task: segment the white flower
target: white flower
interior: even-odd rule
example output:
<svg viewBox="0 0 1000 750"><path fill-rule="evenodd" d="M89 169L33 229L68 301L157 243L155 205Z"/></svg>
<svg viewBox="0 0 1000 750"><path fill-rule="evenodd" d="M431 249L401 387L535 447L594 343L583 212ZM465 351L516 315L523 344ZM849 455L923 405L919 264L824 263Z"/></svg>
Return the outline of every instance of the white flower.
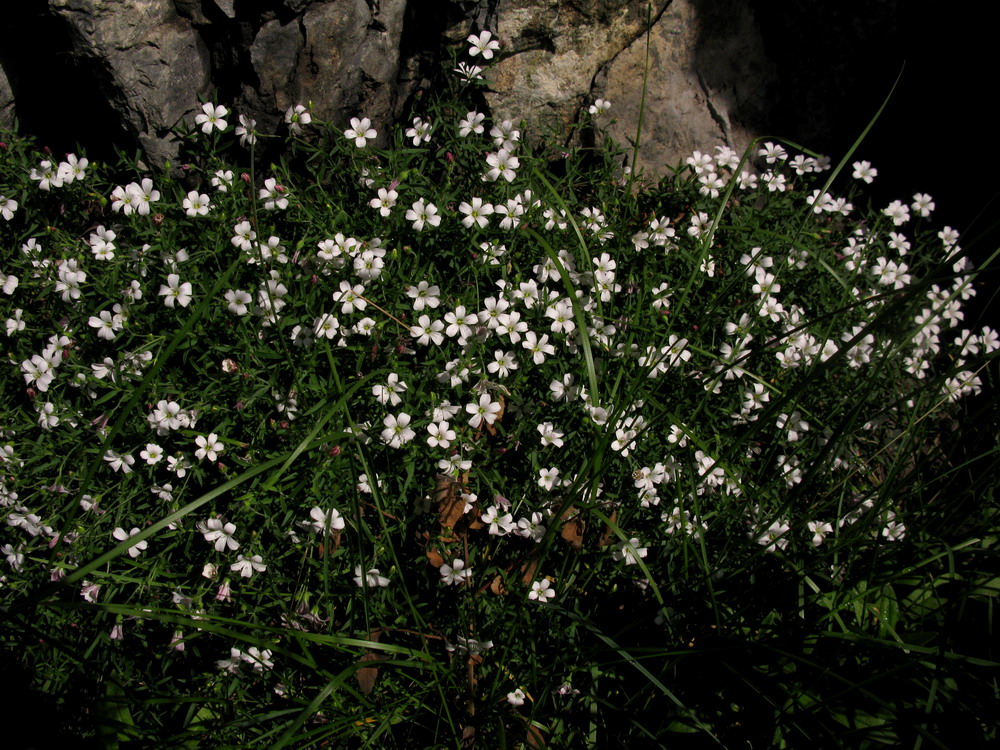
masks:
<svg viewBox="0 0 1000 750"><path fill-rule="evenodd" d="M511 705L516 707L521 706L525 703L526 695L521 688L517 688L517 689L507 694L507 700Z"/></svg>
<svg viewBox="0 0 1000 750"><path fill-rule="evenodd" d="M480 429L484 420L488 425L493 425L502 409L500 402L494 402L488 393L484 393L479 398L478 404L474 402L466 404L465 409L471 416L467 422L475 429Z"/></svg>
<svg viewBox="0 0 1000 750"><path fill-rule="evenodd" d="M144 459L148 465L154 465L163 459L163 450L158 444L147 444L145 449L140 452L140 457Z"/></svg>
<svg viewBox="0 0 1000 750"><path fill-rule="evenodd" d="M123 542L139 534L141 529L134 527L127 533L122 527L117 527L113 532L113 538L121 542ZM130 557L135 558L144 550L147 549L147 542L144 540L136 543L129 547L127 552Z"/></svg>
<svg viewBox="0 0 1000 750"><path fill-rule="evenodd" d="M422 231L426 223L435 227L441 224L441 218L435 205L427 202L422 198L413 203L411 209L408 210L405 217L407 221L413 221L413 228L417 231Z"/></svg>
<svg viewBox="0 0 1000 750"><path fill-rule="evenodd" d="M200 194L196 191L190 191L182 202L182 207L186 210L186 215L190 217L207 215L211 208L210 199L207 194Z"/></svg>
<svg viewBox="0 0 1000 750"><path fill-rule="evenodd" d="M492 33L487 30L483 30L478 36L474 35L470 35L467 40L470 44L469 55L473 57L481 54L485 60L489 60L493 58L494 52L500 49L500 42L492 38Z"/></svg>
<svg viewBox="0 0 1000 750"><path fill-rule="evenodd" d="M231 565L230 569L235 572L239 572L242 577L249 578L256 572L262 572L266 570L266 566L263 562L261 555L254 555L250 558L246 558L242 555L238 555L237 562Z"/></svg>
<svg viewBox="0 0 1000 750"><path fill-rule="evenodd" d="M637 564L639 558L645 558L647 555L647 548L640 546L639 538L631 538L628 543L623 542L616 545L612 553L613 558L617 561L625 561L626 565L632 565Z"/></svg>
<svg viewBox="0 0 1000 750"><path fill-rule="evenodd" d="M107 450L104 455L104 460L109 463L112 469L116 472L120 471L124 474L128 474L132 472L131 466L134 464L135 460L131 455L125 454L119 454L111 450Z"/></svg>
<svg viewBox="0 0 1000 750"><path fill-rule="evenodd" d="M377 131L371 127L371 121L367 118L352 118L350 123L352 128L344 131L344 136L355 141L356 148L365 148L368 140L373 139L377 136Z"/></svg>
<svg viewBox="0 0 1000 750"><path fill-rule="evenodd" d="M297 134L301 132L301 126L311 124L311 115L303 104L297 104L287 110L285 114L285 121L289 126L289 131Z"/></svg>
<svg viewBox="0 0 1000 750"><path fill-rule="evenodd" d="M528 599L543 602L549 599L554 598L556 594L555 590L551 588L551 581L547 579L533 582L531 590L528 594Z"/></svg>
<svg viewBox="0 0 1000 750"><path fill-rule="evenodd" d="M366 588L387 587L390 583L389 579L380 575L380 569L369 569L362 578L362 570L361 566L355 566L354 571L355 575L353 579L355 583L358 587L368 586Z"/></svg>
<svg viewBox="0 0 1000 750"><path fill-rule="evenodd" d="M460 121L459 126L459 133L460 137L466 137L472 133L481 134L484 132L484 127L482 124L485 118L484 114L473 111L466 114L466 118Z"/></svg>
<svg viewBox="0 0 1000 750"><path fill-rule="evenodd" d="M224 551L227 546L231 550L235 550L239 548L240 544L233 537L236 531L236 526L231 523L223 523L222 519L212 518L207 520L201 530L206 541L213 544L216 550L220 552Z"/></svg>
<svg viewBox="0 0 1000 750"><path fill-rule="evenodd" d="M202 112L195 116L195 123L200 126L203 133L208 135L214 128L222 131L227 127L227 123L225 119L229 112L224 106L220 105L216 106L211 103L205 103L202 107Z"/></svg>
<svg viewBox="0 0 1000 750"><path fill-rule="evenodd" d="M454 559L451 565L444 563L439 569L444 583L448 585L460 585L471 580L471 568L467 568L465 562L461 559Z"/></svg>
<svg viewBox="0 0 1000 750"><path fill-rule="evenodd" d="M383 420L385 428L381 433L381 438L383 442L394 448L398 448L402 445L411 441L416 435L415 431L409 427L411 416L405 413L401 413L397 416L393 415L387 415Z"/></svg>
<svg viewBox="0 0 1000 750"><path fill-rule="evenodd" d="M449 448L452 441L456 439L456 435L455 431L451 429L449 421L442 421L429 424L427 428L430 435L427 439L427 443L432 447Z"/></svg>
<svg viewBox="0 0 1000 750"><path fill-rule="evenodd" d="M598 115L608 111L611 107L611 103L603 99L598 99L590 106L588 111L592 115Z"/></svg>
<svg viewBox="0 0 1000 750"><path fill-rule="evenodd" d="M200 436L196 437L195 441L199 448L195 452L195 456L200 460L207 458L211 461L216 461L219 453L224 451L224 445L218 440L218 436L214 433L211 433L206 436Z"/></svg>
<svg viewBox="0 0 1000 750"><path fill-rule="evenodd" d="M319 506L314 506L310 512L311 521L305 522L305 526L317 534L326 534L330 531L339 531L345 528L345 521L337 509L333 508L324 512Z"/></svg>
<svg viewBox="0 0 1000 750"><path fill-rule="evenodd" d="M188 282L181 283L178 274L169 274L167 278L167 285L161 285L158 295L164 297L164 304L173 309L175 302L184 308L192 301L192 284Z"/></svg>

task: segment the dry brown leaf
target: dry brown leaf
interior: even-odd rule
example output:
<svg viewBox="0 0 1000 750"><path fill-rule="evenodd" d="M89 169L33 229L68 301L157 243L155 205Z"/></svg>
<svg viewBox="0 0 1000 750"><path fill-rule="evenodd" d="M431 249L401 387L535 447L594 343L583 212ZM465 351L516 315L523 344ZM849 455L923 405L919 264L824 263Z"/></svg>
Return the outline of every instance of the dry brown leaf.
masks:
<svg viewBox="0 0 1000 750"><path fill-rule="evenodd" d="M355 675L362 692L367 695L372 692L378 673L378 666L372 666L370 667L366 666L357 670ZM379 655L370 652L361 657L360 662L371 662L380 660Z"/></svg>
<svg viewBox="0 0 1000 750"><path fill-rule="evenodd" d="M370 667L366 666L357 670L355 674L357 681L362 692L367 695L372 692L378 673L378 666L372 666ZM370 651L361 657L359 663L375 662L381 659L381 656L375 652ZM376 643L380 640L381 630L372 630L369 635L369 640Z"/></svg>
<svg viewBox="0 0 1000 750"><path fill-rule="evenodd" d="M508 589L504 583L503 578L499 573L492 580L489 586L489 590L496 595L505 595L509 593Z"/></svg>
<svg viewBox="0 0 1000 750"><path fill-rule="evenodd" d="M529 723L527 727L525 741L526 747L535 750L546 747L546 743L543 735L540 729L533 724Z"/></svg>
<svg viewBox="0 0 1000 750"><path fill-rule="evenodd" d="M444 563L444 559L436 549L432 547L427 547L425 553L431 565L436 568L440 568Z"/></svg>
<svg viewBox="0 0 1000 750"><path fill-rule="evenodd" d="M321 558L328 554L333 554L339 548L341 537L341 530L331 529L327 540L319 545L319 555Z"/></svg>
<svg viewBox="0 0 1000 750"><path fill-rule="evenodd" d="M576 510L574 506L570 506L562 515L564 522L560 534L562 539L568 542L574 549L581 549L583 545L583 540L586 524L581 512Z"/></svg>
<svg viewBox="0 0 1000 750"><path fill-rule="evenodd" d="M536 574L538 566L538 562L536 559L532 559L521 566L522 578L523 582L527 585L530 585Z"/></svg>
<svg viewBox="0 0 1000 750"><path fill-rule="evenodd" d="M598 547L603 547L608 545L614 535L612 528L612 524L615 524L617 519L617 511L615 508L612 512L609 518L610 523L605 526L598 541Z"/></svg>
<svg viewBox="0 0 1000 750"><path fill-rule="evenodd" d="M434 499L438 506L438 519L441 526L452 530L465 513L465 501L462 496L462 484L451 477L443 474L437 474L436 481Z"/></svg>

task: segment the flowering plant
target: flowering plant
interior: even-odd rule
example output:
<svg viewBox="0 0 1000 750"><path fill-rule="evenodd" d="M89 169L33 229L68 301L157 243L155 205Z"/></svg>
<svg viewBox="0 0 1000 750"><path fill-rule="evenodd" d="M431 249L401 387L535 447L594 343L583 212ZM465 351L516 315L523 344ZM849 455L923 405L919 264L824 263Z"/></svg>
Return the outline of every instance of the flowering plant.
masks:
<svg viewBox="0 0 1000 750"><path fill-rule="evenodd" d="M797 730L751 693L719 700L686 681L706 663L737 669L719 653L735 648L813 707L807 683L828 672L820 661L785 659L773 645L792 631L833 660L850 660L834 638L875 648L871 663L937 648L919 640L940 621L931 576L945 559L977 576L971 554L989 547L974 532L996 508L967 509L960 526L925 498L948 458L935 438L965 398L979 395L1000 341L967 312L977 272L958 246L958 232L933 225L929 195L874 210L857 207L877 170L861 160L848 167L774 141L692 155L656 186L618 169L620 155L609 139L596 160L572 152L555 178L545 149L522 141L523 124L490 121L467 102L427 102L390 149L376 149L377 130L366 116L336 127L297 105L285 113L288 153L311 174L256 162L254 125L230 132L226 107L205 103L185 137L188 181L137 172L127 187L108 182L106 167L74 157L58 167L14 135L0 160L0 318L6 321L0 497L5 513L4 620L39 681L64 696L95 660L115 665L134 720L124 734L138 741L174 731L177 743L210 730L234 742L306 743L379 729L409 746L439 743L442 711L453 742L470 731L559 734L567 745L581 744L593 725L607 744L643 734L616 718L629 706L647 736L687 732L735 738L750 730L726 712L771 710L782 733ZM809 722L876 716L860 703L810 709ZM501 47L487 31L469 38L469 56L489 62ZM215 145L235 136L248 150L222 162ZM178 688L209 697L194 720ZM278 731L245 719L247 712L284 717ZM465 97L484 81L463 75L451 93ZM590 109L595 124L611 106L601 98Z"/></svg>

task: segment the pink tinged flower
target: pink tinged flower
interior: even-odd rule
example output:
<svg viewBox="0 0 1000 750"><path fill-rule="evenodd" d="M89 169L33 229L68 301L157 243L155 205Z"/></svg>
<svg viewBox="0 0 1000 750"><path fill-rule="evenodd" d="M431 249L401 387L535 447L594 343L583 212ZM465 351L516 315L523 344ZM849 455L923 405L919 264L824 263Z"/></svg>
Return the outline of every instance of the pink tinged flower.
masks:
<svg viewBox="0 0 1000 750"><path fill-rule="evenodd" d="M472 572L471 567L466 567L466 563L461 559L454 559L451 564L445 563L439 569L443 582L447 585L461 585L471 580L471 576Z"/></svg>
<svg viewBox="0 0 1000 750"><path fill-rule="evenodd" d="M617 561L623 561L628 565L632 565L637 564L639 558L645 558L648 552L647 548L640 546L639 538L632 538L627 542L622 542L615 547L612 553L612 557Z"/></svg>
<svg viewBox="0 0 1000 750"><path fill-rule="evenodd" d="M227 546L233 552L241 546L234 538L236 527L233 523L224 523L220 518L212 518L205 521L203 535L205 540L213 545L217 551L221 552L225 550Z"/></svg>
<svg viewBox="0 0 1000 750"><path fill-rule="evenodd" d="M531 590L528 594L528 599L543 602L555 597L556 593L551 586L551 581L547 579L533 582Z"/></svg>
<svg viewBox="0 0 1000 750"><path fill-rule="evenodd" d="M98 599L99 595L100 585L88 581L84 581L80 591L81 595L87 603L95 603Z"/></svg>
<svg viewBox="0 0 1000 750"><path fill-rule="evenodd" d="M113 538L120 542L126 541L140 533L139 528L133 527L128 533L122 527L117 527L113 532ZM142 540L130 546L127 551L128 555L133 558L138 557L141 552L146 549L148 545L146 541Z"/></svg>
<svg viewBox="0 0 1000 750"><path fill-rule="evenodd" d="M187 216L191 217L207 215L211 208L210 197L206 194L200 194L196 191L190 191L182 202L182 206L185 210Z"/></svg>
<svg viewBox="0 0 1000 750"><path fill-rule="evenodd" d="M381 575L379 569L369 569L362 578L362 570L361 566L355 566L354 571L355 575L353 579L355 583L358 587L376 588L377 587L387 587L390 583L389 579Z"/></svg>
<svg viewBox="0 0 1000 750"><path fill-rule="evenodd" d="M352 118L350 122L351 127L343 132L346 137L354 141L357 148L365 148L368 140L373 139L377 136L377 131L371 127L371 121L367 118Z"/></svg>
<svg viewBox="0 0 1000 750"><path fill-rule="evenodd" d="M391 214L391 210L396 204L398 198L398 194L396 190L382 188L378 190L378 197L372 199L369 203L370 207L378 209L381 216L387 217Z"/></svg>
<svg viewBox="0 0 1000 750"><path fill-rule="evenodd" d="M381 433L381 438L383 442L394 448L397 448L406 443L410 442L416 435L415 431L409 427L411 416L405 413L400 413L398 416L394 415L388 415L382 420L385 428Z"/></svg>
<svg viewBox="0 0 1000 750"><path fill-rule="evenodd" d="M123 628L121 624L115 624L109 634L109 638L112 640L123 640Z"/></svg>
<svg viewBox="0 0 1000 750"><path fill-rule="evenodd" d="M231 601L231 588L228 580L224 580L220 585L218 589L215 597L217 601L224 601L228 602ZM244 577L249 577L249 573Z"/></svg>
<svg viewBox="0 0 1000 750"><path fill-rule="evenodd" d="M306 524L313 532L324 535L331 531L339 531L345 528L345 521L337 509L324 510L317 506L311 509L310 514L311 521L307 521Z"/></svg>
<svg viewBox="0 0 1000 750"><path fill-rule="evenodd" d="M441 224L441 218L435 205L427 202L422 198L413 203L411 209L408 210L405 216L406 220L412 222L413 228L417 231L422 231L425 225L429 224L435 227Z"/></svg>
<svg viewBox="0 0 1000 750"><path fill-rule="evenodd" d="M515 707L521 706L525 703L526 697L526 693L520 688L517 689L507 694L506 698L509 704Z"/></svg>
<svg viewBox="0 0 1000 750"><path fill-rule="evenodd" d="M464 216L461 221L462 225L467 228L477 225L481 228L485 228L488 223L488 217L494 213L494 208L492 204L484 203L482 199L478 197L473 197L471 202L462 202L459 206L459 210Z"/></svg>
<svg viewBox="0 0 1000 750"><path fill-rule="evenodd" d="M500 45L499 41L495 40L491 32L487 30L483 30L479 35L471 35L466 39L470 46L468 52L470 56L474 57L480 55L486 60L490 60L494 57L494 52L500 49Z"/></svg>
<svg viewBox="0 0 1000 750"><path fill-rule="evenodd" d="M188 306L192 299L192 284L188 282L181 283L178 274L169 274L167 278L167 284L161 285L158 295L164 297L164 304L168 307L173 308L176 303L183 307Z"/></svg>
<svg viewBox="0 0 1000 750"><path fill-rule="evenodd" d="M224 445L219 441L218 437L215 433L211 433L206 436L200 436L196 437L195 441L199 448L195 451L195 455L199 460L203 460L207 457L209 461L216 461L219 453L224 451Z"/></svg>
<svg viewBox="0 0 1000 750"><path fill-rule="evenodd" d="M480 429L484 421L489 425L493 425L502 409L500 402L494 402L488 393L483 393L479 398L478 403L472 403L466 404L465 409L471 416L468 421L469 425L476 429Z"/></svg>
<svg viewBox="0 0 1000 750"><path fill-rule="evenodd" d="M227 127L227 123L224 118L228 115L228 110L222 105L217 106L211 103L205 103L202 107L202 112L195 116L195 122L201 129L204 134L209 134L214 129L223 130Z"/></svg>
<svg viewBox="0 0 1000 750"><path fill-rule="evenodd" d="M231 571L238 572L243 578L250 578L254 573L265 571L267 566L263 563L261 555L254 555L248 558L238 554L237 561L230 566Z"/></svg>

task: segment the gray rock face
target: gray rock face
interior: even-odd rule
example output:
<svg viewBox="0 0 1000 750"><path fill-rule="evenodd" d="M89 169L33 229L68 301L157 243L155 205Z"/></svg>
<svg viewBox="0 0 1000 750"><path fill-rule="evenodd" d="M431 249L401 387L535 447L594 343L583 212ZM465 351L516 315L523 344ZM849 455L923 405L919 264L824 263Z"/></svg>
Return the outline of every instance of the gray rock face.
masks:
<svg viewBox="0 0 1000 750"><path fill-rule="evenodd" d="M71 57L88 68L88 96L106 102L125 135L146 151L151 162L162 163L178 153L168 131L181 120L191 123L203 100L217 101L257 120L259 129L269 133L281 128L284 111L296 104L311 103L314 116L341 126L354 116L368 116L384 134L419 86L431 85L455 46L464 60L467 35L485 26L504 44L489 75L492 84L486 98L495 119L527 120L531 133L563 139L596 97L612 101L613 137L628 145L641 133L640 163L649 174L658 174L693 150L724 143L740 149L752 136L770 71L746 0L658 0L650 5L632 0L381 0L292 0L252 4L235 0L48 0L47 16L65 32ZM6 54L4 65L18 65L11 100L32 85L31 59ZM647 60L647 28L649 69L641 131L639 118ZM3 81L0 77L0 117L5 110Z"/></svg>
<svg viewBox="0 0 1000 750"><path fill-rule="evenodd" d="M11 128L16 115L14 105L14 95L12 89L5 73L2 67L0 67L0 128Z"/></svg>

